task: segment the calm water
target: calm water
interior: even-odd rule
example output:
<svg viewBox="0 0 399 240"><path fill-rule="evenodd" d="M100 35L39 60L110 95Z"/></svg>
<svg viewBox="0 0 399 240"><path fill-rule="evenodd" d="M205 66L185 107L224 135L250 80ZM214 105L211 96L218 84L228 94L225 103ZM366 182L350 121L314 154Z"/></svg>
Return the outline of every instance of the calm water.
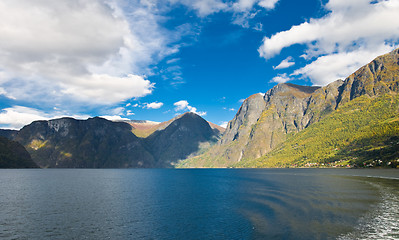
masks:
<svg viewBox="0 0 399 240"><path fill-rule="evenodd" d="M200 170L144 169L112 170L40 169L38 170L0 170L0 239L399 239L399 171L379 170L283 169L204 169ZM369 177L379 176L384 178Z"/></svg>

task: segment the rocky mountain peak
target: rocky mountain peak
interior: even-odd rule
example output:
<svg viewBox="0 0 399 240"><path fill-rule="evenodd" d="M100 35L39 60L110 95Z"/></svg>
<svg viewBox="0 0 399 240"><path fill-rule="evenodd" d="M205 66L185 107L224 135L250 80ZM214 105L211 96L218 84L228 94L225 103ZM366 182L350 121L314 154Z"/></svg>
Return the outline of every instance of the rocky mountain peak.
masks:
<svg viewBox="0 0 399 240"><path fill-rule="evenodd" d="M156 167L171 167L176 160L187 158L190 154L197 152L201 148L201 144L213 142L217 142L219 132L214 131L207 121L197 114L191 112L187 112L174 118L165 128L158 130L145 139L154 156L157 160Z"/></svg>
<svg viewBox="0 0 399 240"><path fill-rule="evenodd" d="M339 99L339 104L343 104L353 99L363 95L374 96L387 93L398 92L399 90L399 49L395 49L389 53L378 57L349 76L345 81L342 87Z"/></svg>
<svg viewBox="0 0 399 240"><path fill-rule="evenodd" d="M264 99L264 95L258 93L252 95L246 99L244 101L234 118L229 122L221 140L219 143L223 144L227 142L233 141L238 139L240 135L248 133L250 126L256 122L265 107L266 103Z"/></svg>
<svg viewBox="0 0 399 240"><path fill-rule="evenodd" d="M287 97L303 98L308 97L320 87L316 86L303 86L290 83L280 83L271 89L266 93L264 97L266 102L267 102L271 100L271 98L282 97Z"/></svg>

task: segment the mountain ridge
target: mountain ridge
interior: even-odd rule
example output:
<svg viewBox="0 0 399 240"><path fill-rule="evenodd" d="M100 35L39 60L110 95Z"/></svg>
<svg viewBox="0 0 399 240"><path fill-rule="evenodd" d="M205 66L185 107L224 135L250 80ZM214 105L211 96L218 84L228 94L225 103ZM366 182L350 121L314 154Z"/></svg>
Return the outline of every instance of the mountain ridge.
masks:
<svg viewBox="0 0 399 240"><path fill-rule="evenodd" d="M345 104L361 96L380 96L384 94L396 94L399 89L399 48L389 53L378 57L353 73L344 80L337 80L323 87L313 87L301 86L289 83L278 84L267 92L262 99L259 95L252 95L245 100L234 118L229 122L225 133L217 145L211 148L203 155L181 162L180 166L185 167L207 166L205 167L250 166L240 163L253 159L257 159L266 155L293 135L299 133L313 124L318 123Z"/></svg>
<svg viewBox="0 0 399 240"><path fill-rule="evenodd" d="M175 162L201 149L201 144L211 144L217 140L220 132L199 116L193 113L185 113L174 118L154 130L152 134L147 137L139 137L134 134L134 127L131 123L147 125L148 121L132 121L128 123L121 121L110 121L100 117L96 117L85 120L79 120L67 117L56 119L35 121L18 131L1 130L0 134L22 144L30 154L32 158L40 167L47 168L125 168L172 167ZM181 141L177 138L172 140L179 143L167 148L169 153L161 153L159 149L165 149L164 145L170 144L170 141L165 140L165 131L178 134L185 141ZM180 127L185 127L187 131L178 131ZM201 127L197 126L196 122L202 122ZM151 122L151 125L163 124ZM170 129L171 124L176 129ZM156 139L161 137L163 141ZM158 137L149 137L153 135Z"/></svg>

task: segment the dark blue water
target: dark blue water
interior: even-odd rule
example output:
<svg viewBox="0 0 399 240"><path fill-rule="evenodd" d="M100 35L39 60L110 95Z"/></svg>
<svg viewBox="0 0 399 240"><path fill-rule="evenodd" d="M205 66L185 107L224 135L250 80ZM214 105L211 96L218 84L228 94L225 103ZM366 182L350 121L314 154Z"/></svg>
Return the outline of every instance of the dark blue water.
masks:
<svg viewBox="0 0 399 240"><path fill-rule="evenodd" d="M114 170L38 169L36 170L0 170L0 239L399 239L399 172L384 170L337 170L315 169L204 169L200 170L186 169L142 169Z"/></svg>

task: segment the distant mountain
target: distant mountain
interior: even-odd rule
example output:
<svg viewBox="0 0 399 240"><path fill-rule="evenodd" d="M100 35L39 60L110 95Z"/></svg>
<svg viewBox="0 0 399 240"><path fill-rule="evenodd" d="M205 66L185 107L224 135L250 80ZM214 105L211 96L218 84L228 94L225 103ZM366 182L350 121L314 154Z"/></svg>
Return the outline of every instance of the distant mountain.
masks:
<svg viewBox="0 0 399 240"><path fill-rule="evenodd" d="M38 168L37 164L31 159L31 157L24 147L20 144L18 142L12 141L4 137L0 137L0 168Z"/></svg>
<svg viewBox="0 0 399 240"><path fill-rule="evenodd" d="M72 118L64 118L45 121L36 121L22 128L14 139L26 147L35 162L42 167L81 168L113 168L136 167L151 167L155 164L152 156L143 145L138 137L132 134L130 125L123 123L113 122L97 117L86 120L76 120Z"/></svg>
<svg viewBox="0 0 399 240"><path fill-rule="evenodd" d="M132 126L132 132L138 137L145 138L147 137L157 130L162 128L163 125L165 125L165 123L154 122L150 121L142 120L132 120L128 121L122 121L125 122Z"/></svg>
<svg viewBox="0 0 399 240"><path fill-rule="evenodd" d="M17 134L18 134L18 130L2 129L0 129L0 136L2 136L8 139L14 139Z"/></svg>
<svg viewBox="0 0 399 240"><path fill-rule="evenodd" d="M130 168L153 167L172 167L175 162L190 155L195 155L197 151L209 146L218 140L220 132L214 129L201 117L193 113L186 113L164 123L157 123L146 121L114 122L98 117L85 120L78 120L71 118L64 118L45 121L36 121L17 131L1 130L0 134L21 143L31 155L33 160L41 167L46 168ZM142 134L140 138L133 133L139 130ZM148 137L145 135L152 132Z"/></svg>
<svg viewBox="0 0 399 240"><path fill-rule="evenodd" d="M375 102L386 101L388 95L392 97L391 103L395 103L395 99L399 89L399 49L377 58L351 75L344 81L338 80L324 87L309 87L290 84L279 84L267 92L264 96L260 94L253 95L246 99L232 121L230 121L222 138L217 144L204 154L181 163L180 167L190 167L263 166L273 167L278 166L288 166L293 162L300 161L292 155L285 155L284 164L274 156L271 160L269 153L275 155L277 150L294 148L285 140L307 135L305 133L311 131L325 141L341 141L342 139L328 138L332 135L320 126L324 122L329 122L334 115L342 109L351 112L358 111L357 104L353 100L360 98L370 98L370 102L361 108L366 108ZM391 120L395 125L398 114L397 105L382 104L382 108L378 110L391 112L382 116L381 122ZM373 134L368 134L369 146L382 146L382 142L395 142L390 136L399 134L399 128L391 131L386 138L373 139ZM361 121L380 113L375 109L367 115L358 115L348 116L351 121L357 122L372 128L371 123ZM302 138L294 143L316 152L324 152L324 145L313 148L310 142L312 138ZM355 129L349 127L351 123L343 121L339 129L347 129L346 135L350 140L363 141L352 136L357 134ZM300 164L305 164L311 161L321 161L327 159L333 160L330 155L318 155L317 160L305 155ZM395 160L395 154L389 156L384 156L385 161ZM364 157L362 161L368 161L376 156L370 155L369 160ZM340 131L337 129L330 129L330 131ZM375 131L374 136L381 135ZM355 116L361 119L351 119ZM355 144L353 141L347 144Z"/></svg>
<svg viewBox="0 0 399 240"><path fill-rule="evenodd" d="M156 122L144 120L128 120L121 121L127 123L133 127L132 132L137 136L143 138L145 138L149 136L156 131L165 129L167 127L175 120L181 117L179 116L176 117L170 120L163 122ZM210 122L208 122L209 126L215 131L215 134L219 135L223 133L225 130L224 128L220 126Z"/></svg>
<svg viewBox="0 0 399 240"><path fill-rule="evenodd" d="M213 143L217 142L219 133L219 131L210 127L209 123L195 113L188 112L175 118L164 129L158 130L145 139L154 156L157 161L156 167L170 167L178 160L187 158L189 155L197 153L200 150L208 147Z"/></svg>

